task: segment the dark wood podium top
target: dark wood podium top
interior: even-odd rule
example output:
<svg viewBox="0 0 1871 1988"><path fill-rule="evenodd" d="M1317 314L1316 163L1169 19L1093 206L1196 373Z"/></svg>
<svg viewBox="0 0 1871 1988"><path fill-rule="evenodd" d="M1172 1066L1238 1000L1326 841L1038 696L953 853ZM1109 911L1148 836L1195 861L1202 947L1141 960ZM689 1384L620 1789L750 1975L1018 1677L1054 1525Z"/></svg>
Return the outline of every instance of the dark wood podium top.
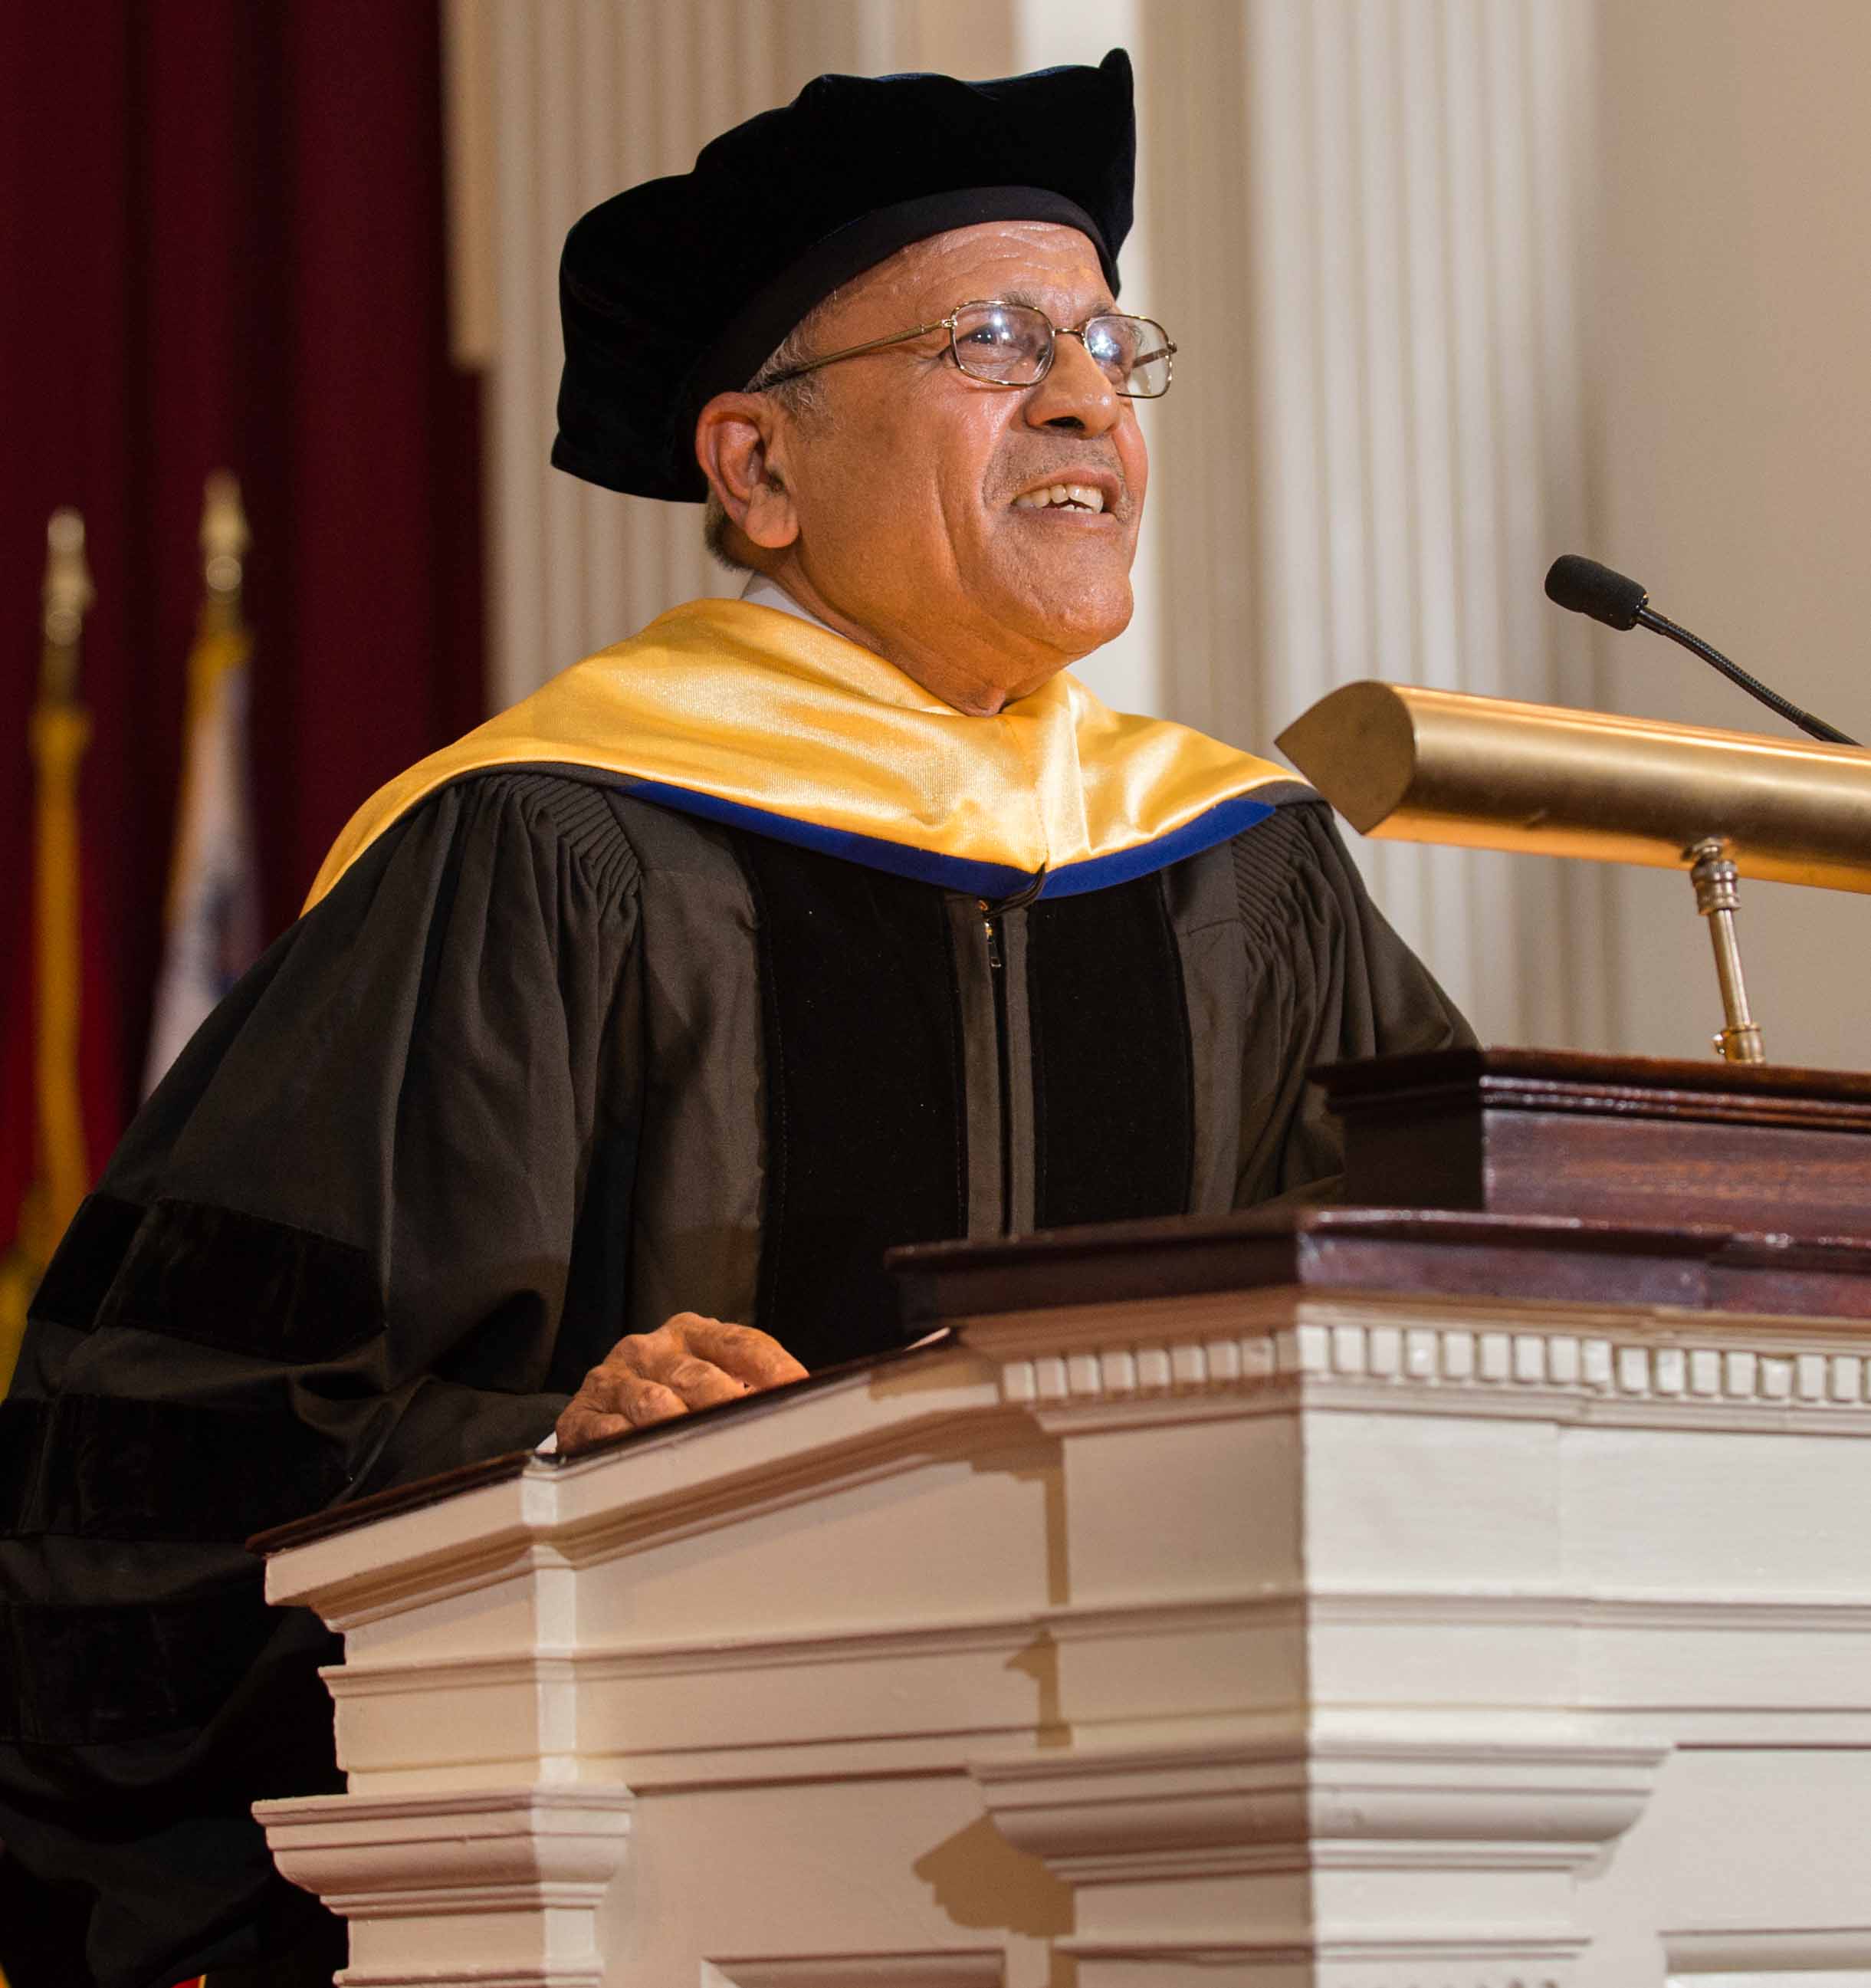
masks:
<svg viewBox="0 0 1871 1988"><path fill-rule="evenodd" d="M1356 1203L1684 1224L1871 1240L1871 1075L1787 1067L1597 1057L1552 1051L1488 1049L1372 1060L1314 1071L1344 1128L1346 1155L1344 1199Z"/></svg>
<svg viewBox="0 0 1871 1988"><path fill-rule="evenodd" d="M1871 1073L1815 1069L1788 1065L1728 1063L1714 1057L1697 1060L1603 1055L1548 1049L1480 1046L1319 1066L1309 1073L1338 1110L1386 1101L1399 1109L1413 1109L1412 1100L1472 1092L1535 1108L1563 1099L1574 1109L1633 1111L1669 1117L1717 1116L1736 1123L1852 1121L1871 1128Z"/></svg>
<svg viewBox="0 0 1871 1988"><path fill-rule="evenodd" d="M912 1324L1106 1301L1284 1286L1312 1290L1529 1299L1851 1320L1871 1319L1871 1239L1737 1229L1713 1225L1641 1224L1575 1217L1419 1209L1319 1206L1268 1208L1211 1219L1177 1217L1045 1232L1005 1242L922 1245L890 1253Z"/></svg>
<svg viewBox="0 0 1871 1988"><path fill-rule="evenodd" d="M1312 1072L1344 1125L1346 1165L1340 1205L1126 1224L987 1245L932 1245L893 1255L914 1318L957 1317L1066 1303L1276 1284L1680 1307L1854 1319L1871 1316L1871 1074L1520 1050L1469 1049L1342 1063Z"/></svg>

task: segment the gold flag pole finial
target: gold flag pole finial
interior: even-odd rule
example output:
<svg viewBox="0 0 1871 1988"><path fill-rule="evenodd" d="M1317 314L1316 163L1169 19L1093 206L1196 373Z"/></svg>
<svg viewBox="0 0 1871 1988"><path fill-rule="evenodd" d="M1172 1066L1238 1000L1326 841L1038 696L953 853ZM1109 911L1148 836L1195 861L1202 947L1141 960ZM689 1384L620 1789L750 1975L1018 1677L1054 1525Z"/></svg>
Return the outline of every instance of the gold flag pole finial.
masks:
<svg viewBox="0 0 1871 1988"><path fill-rule="evenodd" d="M95 596L85 551L85 526L79 512L66 506L53 512L47 526L48 558L43 587L42 693L49 702L66 705L76 700L79 645L84 616Z"/></svg>
<svg viewBox="0 0 1871 1988"><path fill-rule="evenodd" d="M207 610L223 625L230 625L238 618L244 573L244 560L251 539L237 476L226 468L211 472L206 480L200 536Z"/></svg>
<svg viewBox="0 0 1871 1988"><path fill-rule="evenodd" d="M186 729L191 737L197 732L222 691L225 678L247 661L248 647L243 621L244 559L251 539L238 478L232 472L221 468L206 478L199 536L204 589L198 620L197 640L191 651L187 668ZM189 816L187 789L191 776L185 757L182 816Z"/></svg>

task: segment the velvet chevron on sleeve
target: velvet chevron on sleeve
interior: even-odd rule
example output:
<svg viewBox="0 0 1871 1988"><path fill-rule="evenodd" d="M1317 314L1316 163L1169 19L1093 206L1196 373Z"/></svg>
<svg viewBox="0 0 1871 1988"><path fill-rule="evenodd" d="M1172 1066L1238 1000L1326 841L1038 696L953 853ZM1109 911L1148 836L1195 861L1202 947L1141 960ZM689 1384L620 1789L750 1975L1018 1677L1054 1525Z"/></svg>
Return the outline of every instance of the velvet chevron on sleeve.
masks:
<svg viewBox="0 0 1871 1988"><path fill-rule="evenodd" d="M1303 1189L1319 1195L1342 1169L1342 1144L1337 1127L1305 1073L1313 1066L1378 1055L1427 1051L1468 1044L1474 1040L1466 1019L1372 901L1325 803L1315 798L1287 804L1231 844L1248 979L1239 1169L1233 1205L1244 1208Z"/></svg>
<svg viewBox="0 0 1871 1988"><path fill-rule="evenodd" d="M286 1516L541 1439L583 1371L614 1339L625 1299L602 1251L574 1263L587 1179L626 1168L634 1147L637 1073L620 1017L638 915L635 857L606 796L588 785L522 773L458 784L417 810L265 955L202 1030L133 1128L45 1277L0 1433L0 1837L42 1881L93 1892L88 1962L103 1988L146 1988L285 1949L319 1907L272 1875L251 1801L334 1786L329 1704L315 1672L333 1641L309 1614L268 1609L245 1537Z"/></svg>

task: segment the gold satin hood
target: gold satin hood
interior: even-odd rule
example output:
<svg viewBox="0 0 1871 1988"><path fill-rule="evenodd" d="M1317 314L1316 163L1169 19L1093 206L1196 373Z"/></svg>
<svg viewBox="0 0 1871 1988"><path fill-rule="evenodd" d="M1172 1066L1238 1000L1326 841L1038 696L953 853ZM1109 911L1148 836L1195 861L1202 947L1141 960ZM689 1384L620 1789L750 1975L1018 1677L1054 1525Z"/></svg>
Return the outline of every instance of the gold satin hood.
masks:
<svg viewBox="0 0 1871 1988"><path fill-rule="evenodd" d="M991 718L961 714L880 657L796 615L743 600L702 599L669 610L637 634L569 668L533 695L390 782L354 815L327 856L306 902L309 909L386 829L439 788L475 772L511 766L562 769L678 810L821 850L868 865L992 898L1040 884L1043 896L1095 889L1153 871L1238 833L1272 810L1256 791L1295 783L1292 773L1171 722L1114 712L1067 672Z"/></svg>

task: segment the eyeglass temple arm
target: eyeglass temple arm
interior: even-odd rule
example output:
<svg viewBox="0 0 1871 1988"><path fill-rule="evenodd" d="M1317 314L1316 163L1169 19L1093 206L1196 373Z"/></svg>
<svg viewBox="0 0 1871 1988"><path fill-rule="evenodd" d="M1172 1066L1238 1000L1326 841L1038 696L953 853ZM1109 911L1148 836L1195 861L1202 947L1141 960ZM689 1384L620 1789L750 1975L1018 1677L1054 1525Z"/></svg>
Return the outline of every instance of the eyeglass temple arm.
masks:
<svg viewBox="0 0 1871 1988"><path fill-rule="evenodd" d="M947 330L953 340L958 312L946 318L821 356L772 377L764 384L767 387L779 384L839 360L884 348L941 330ZM1059 336L1076 336L1084 344L1086 330L1096 317L1122 315L1100 312L1080 327L1052 327L1055 343ZM1173 356L1178 349L1173 341L1157 350L1132 360L1133 367L1154 362L1156 359Z"/></svg>
<svg viewBox="0 0 1871 1988"><path fill-rule="evenodd" d="M860 355L927 334L937 330L954 330L953 316L820 356L772 377L764 384L769 387L845 358Z"/></svg>

